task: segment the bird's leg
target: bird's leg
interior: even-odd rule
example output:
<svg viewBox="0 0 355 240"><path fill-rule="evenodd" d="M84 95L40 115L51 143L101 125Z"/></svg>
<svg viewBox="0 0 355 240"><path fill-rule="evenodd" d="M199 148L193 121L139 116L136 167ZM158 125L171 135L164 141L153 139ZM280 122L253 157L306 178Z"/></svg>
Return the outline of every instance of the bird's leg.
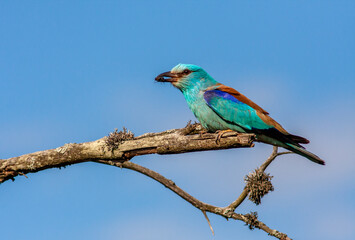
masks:
<svg viewBox="0 0 355 240"><path fill-rule="evenodd" d="M225 133L230 132L234 132L233 130L229 129L225 130L219 130L215 133L217 133L216 142L218 145L220 141L220 140Z"/></svg>

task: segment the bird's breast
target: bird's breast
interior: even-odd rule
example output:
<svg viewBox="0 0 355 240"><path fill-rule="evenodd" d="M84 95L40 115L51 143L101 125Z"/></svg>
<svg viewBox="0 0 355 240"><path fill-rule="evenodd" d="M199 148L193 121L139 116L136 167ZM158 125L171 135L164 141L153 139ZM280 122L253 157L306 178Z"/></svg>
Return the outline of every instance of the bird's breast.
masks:
<svg viewBox="0 0 355 240"><path fill-rule="evenodd" d="M214 132L218 130L222 130L231 129L228 123L227 123L222 119L207 105L205 100L203 96L204 92L202 91L197 91L187 94L184 93L184 95L189 107L194 114L195 116L205 129Z"/></svg>

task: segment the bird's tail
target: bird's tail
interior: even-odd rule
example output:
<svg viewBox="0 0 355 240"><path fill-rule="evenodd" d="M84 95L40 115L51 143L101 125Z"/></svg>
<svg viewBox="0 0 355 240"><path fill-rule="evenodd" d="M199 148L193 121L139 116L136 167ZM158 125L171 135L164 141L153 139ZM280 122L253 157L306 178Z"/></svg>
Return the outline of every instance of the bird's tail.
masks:
<svg viewBox="0 0 355 240"><path fill-rule="evenodd" d="M266 136L261 134L262 135L257 135L257 139L258 141L282 147L302 156L316 163L323 165L325 165L324 161L314 154L308 151L299 144L297 142L293 143L287 143L276 139L271 137ZM303 141L299 141L299 143L306 142L310 142L307 140L301 140Z"/></svg>
<svg viewBox="0 0 355 240"><path fill-rule="evenodd" d="M305 157L314 162L323 165L325 165L325 161L324 161L314 154L301 147L295 145L290 143L285 143L286 146L282 146L285 148L293 152Z"/></svg>

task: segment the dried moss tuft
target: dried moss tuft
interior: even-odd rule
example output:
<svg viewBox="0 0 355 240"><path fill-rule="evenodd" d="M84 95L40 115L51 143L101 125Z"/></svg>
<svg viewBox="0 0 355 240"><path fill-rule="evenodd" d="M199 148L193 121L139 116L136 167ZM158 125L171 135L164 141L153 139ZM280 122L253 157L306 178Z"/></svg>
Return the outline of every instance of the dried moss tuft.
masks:
<svg viewBox="0 0 355 240"><path fill-rule="evenodd" d="M256 228L259 228L259 222L257 218L258 216L257 212L251 212L249 213L244 215L246 218L246 225L248 225L249 229L252 230Z"/></svg>
<svg viewBox="0 0 355 240"><path fill-rule="evenodd" d="M245 177L246 186L245 187L249 192L249 199L257 205L261 204L261 198L267 194L269 192L274 190L274 188L271 182L272 176L269 175L258 169L254 170L256 171L250 173L249 175Z"/></svg>
<svg viewBox="0 0 355 240"><path fill-rule="evenodd" d="M119 144L126 140L129 140L134 138L134 134L130 131L123 127L123 130L122 130L118 132L118 131L117 127L114 132L112 132L106 137L105 142L109 149L111 151L118 148Z"/></svg>

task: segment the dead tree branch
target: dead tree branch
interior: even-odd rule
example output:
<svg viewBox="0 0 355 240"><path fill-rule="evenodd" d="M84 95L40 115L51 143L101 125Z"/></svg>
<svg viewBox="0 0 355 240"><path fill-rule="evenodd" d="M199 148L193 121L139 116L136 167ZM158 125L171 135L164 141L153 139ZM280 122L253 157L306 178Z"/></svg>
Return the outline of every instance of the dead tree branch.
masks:
<svg viewBox="0 0 355 240"><path fill-rule="evenodd" d="M267 192L270 190L260 189L263 185L272 187L271 182L268 182L271 177L264 176L264 171L277 156L288 153L288 152L279 153L276 146L271 155L255 172L255 176L250 176L252 187L246 187L238 198L227 207L218 207L203 202L195 198L180 188L171 180L154 171L129 161L132 157L149 154L174 154L197 151L214 150L232 148L253 147L254 135L231 132L224 134L221 140L216 142L217 134L207 133L202 134L203 130L199 124L188 124L185 128L170 130L159 133L150 133L137 137L125 129L120 132L115 131L108 136L95 141L77 144L75 143L66 144L59 148L37 152L3 160L0 160L0 184L19 175L26 176L27 173L33 173L49 168L60 167L83 162L92 161L99 163L133 170L149 177L162 184L191 204L195 207L202 211L208 222L212 231L213 229L208 219L206 212L208 212L225 217L227 219L233 219L243 221L251 229L258 228L279 239L286 240L290 239L287 235L276 230L271 229L259 220L256 213L241 214L235 213L235 210L255 188L259 191L256 192L259 204L262 196L259 192Z"/></svg>
<svg viewBox="0 0 355 240"><path fill-rule="evenodd" d="M217 134L207 133L199 135L203 128L198 124L188 124L185 128L169 130L164 132L156 133L148 133L134 138L132 133L125 131L112 133L107 137L102 138L92 142L78 143L70 143L58 148L42 151L2 160L0 160L0 183L10 179L14 179L16 176L40 171L45 169L57 167L63 167L68 165L91 161L99 160L126 161L136 156L150 154L175 154L189 152L234 148L253 147L254 134L245 134L229 133L224 135L220 142L215 141Z"/></svg>

